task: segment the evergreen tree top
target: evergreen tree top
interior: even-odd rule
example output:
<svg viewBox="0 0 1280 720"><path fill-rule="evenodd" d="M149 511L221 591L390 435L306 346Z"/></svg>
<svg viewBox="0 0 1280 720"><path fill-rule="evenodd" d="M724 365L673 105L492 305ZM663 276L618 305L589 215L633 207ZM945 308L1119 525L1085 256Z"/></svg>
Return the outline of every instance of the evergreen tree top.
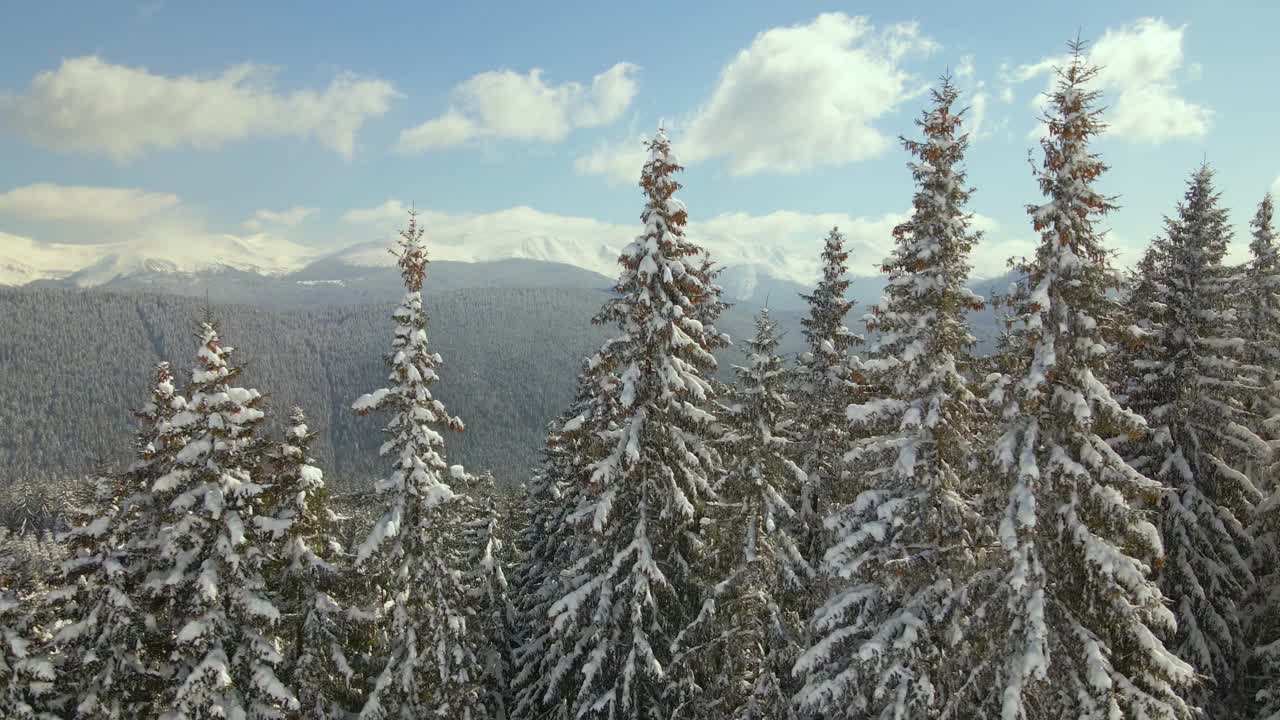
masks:
<svg viewBox="0 0 1280 720"><path fill-rule="evenodd" d="M1077 265L1073 258L1102 264L1108 256L1093 225L1096 219L1115 209L1114 198L1102 195L1091 186L1108 168L1096 153L1089 151L1090 141L1106 129L1100 118L1102 109L1096 106L1101 92L1086 88L1096 77L1099 69L1084 58L1085 43L1077 40L1070 43L1071 59L1067 67L1059 69L1054 91L1049 94L1047 114L1043 118L1049 132L1040 142L1045 157L1036 174L1042 193L1051 200L1045 204L1028 206L1034 229L1053 242L1042 244L1056 261L1054 265L1059 271L1068 272Z"/></svg>
<svg viewBox="0 0 1280 720"><path fill-rule="evenodd" d="M1190 180L1182 202L1177 206L1177 216L1165 219L1167 240L1173 253L1169 259L1177 266L1187 262L1196 267L1220 266L1225 257L1231 234L1226 209L1220 205L1221 194L1214 188L1214 170L1205 162L1197 170Z"/></svg>
<svg viewBox="0 0 1280 720"><path fill-rule="evenodd" d="M968 135L959 132L966 110L952 111L960 93L946 75L932 92L933 103L915 123L924 133L924 140L901 138L902 145L916 160L909 163L917 188L913 198L914 215L894 228L895 249L880 269L888 275L886 290L888 305L873 307L867 318L867 330L888 332L876 346L883 350L898 342L898 330L913 335L934 333L934 350L952 352L970 346L974 340L968 333L965 312L981 310L984 303L965 286L969 271L968 254L982 234L970 229L971 214L962 209L973 191L964 184L963 158L968 146ZM946 323L933 322L945 317ZM924 322L915 316L924 314Z"/></svg>
<svg viewBox="0 0 1280 720"><path fill-rule="evenodd" d="M780 416L791 405L784 394L785 390L782 383L790 373L776 353L779 343L776 321L771 318L768 308L763 308L755 319L755 334L743 343L743 351L746 356L746 365L734 366L734 371L739 381L732 394L736 402L728 409L733 414L744 414L751 416L762 413L777 417L767 417L769 423L790 424ZM741 440L742 438L731 435L727 440ZM769 432L777 432L776 428L770 427Z"/></svg>
<svg viewBox="0 0 1280 720"><path fill-rule="evenodd" d="M855 303L845 297L851 282L848 276L848 252L845 246L845 239L837 227L833 227L826 238L821 256L822 266L820 279L813 293L800 295L808 302L810 311L808 315L801 319L802 332L815 358L831 353L841 352L861 340L844 326L845 317Z"/></svg>
<svg viewBox="0 0 1280 720"><path fill-rule="evenodd" d="M714 282L715 269L703 249L686 238L687 209L673 194L681 187L673 175L684 169L676 162L665 132L661 130L648 144L650 156L643 169L640 185L647 199L641 216L646 230L624 249L619 259L622 270L614 289L619 296L609 301L595 319L595 323L616 323L625 334L608 342L592 363L593 372L612 371L628 356L655 354L671 358L663 362L656 377L663 385L660 397L688 394L699 400L709 395L710 388L697 372L716 368L716 361L711 351L726 344L728 338L717 333L713 324L726 305L720 300L720 289ZM637 390L634 383L642 380L634 363L630 372L623 370L624 405L630 405Z"/></svg>
<svg viewBox="0 0 1280 720"><path fill-rule="evenodd" d="M778 345L777 322L772 318L768 307L761 309L754 320L755 333L751 338L745 341L751 363L755 365L773 355Z"/></svg>
<svg viewBox="0 0 1280 720"><path fill-rule="evenodd" d="M1275 234L1272 222L1273 210L1273 196L1268 192L1264 196L1258 207L1254 217L1250 221L1252 236L1250 247L1251 254L1257 260L1270 263L1274 263L1276 259Z"/></svg>
<svg viewBox="0 0 1280 720"><path fill-rule="evenodd" d="M1077 40L1070 44L1071 59L1068 65L1057 70L1057 79L1044 120L1048 133L1040 142L1044 156L1042 166L1035 170L1037 181L1048 202L1027 207L1034 229L1042 235L1034 258L1015 265L1025 279L1013 302L1015 319L1023 321L1032 350L1031 364L1021 386L1031 399L1040 396L1060 373L1088 367L1085 375L1075 379L1089 400L1105 406L1132 428L1143 425L1140 417L1121 411L1091 371L1102 366L1108 350L1098 323L1108 320L1115 308L1105 292L1118 286L1120 279L1110 265L1110 254L1095 223L1115 208L1114 198L1103 195L1092 186L1108 168L1089 147L1091 140L1105 129L1096 106L1100 93L1087 87L1099 71L1084 58L1085 43Z"/></svg>
<svg viewBox="0 0 1280 720"><path fill-rule="evenodd" d="M1035 174L1047 203L1028 206L1034 229L1042 234L1035 258L1018 266L1026 278L1015 298L1015 313L1025 329L1018 338L1027 342L1012 397L998 389L992 399L1004 403L1003 429L994 447L998 468L1008 476L1007 503L997 531L1006 557L1002 583L1008 597L997 600L1009 613L1007 654L1001 676L1000 703L1005 720L1025 720L1031 717L1143 717L1184 720L1192 715L1178 692L1193 681L1195 671L1162 643L1175 630L1174 616L1149 574L1163 551L1159 533L1139 504L1158 499L1163 486L1130 467L1105 438L1121 433L1140 434L1147 425L1142 417L1121 406L1099 376L1111 351L1103 331L1117 316L1117 306L1106 293L1119 282L1095 222L1116 206L1092 186L1107 167L1088 146L1103 127L1095 104L1099 93L1086 87L1098 70L1084 59L1084 43L1075 41L1069 65L1059 68L1045 119L1049 134L1041 141L1045 161Z"/></svg>
<svg viewBox="0 0 1280 720"><path fill-rule="evenodd" d="M399 231L396 246L388 250L397 258L397 263L408 292L420 292L424 281L426 270L429 261L423 238L426 230L417 224L417 217L420 213L414 209L408 210L409 218L407 226Z"/></svg>

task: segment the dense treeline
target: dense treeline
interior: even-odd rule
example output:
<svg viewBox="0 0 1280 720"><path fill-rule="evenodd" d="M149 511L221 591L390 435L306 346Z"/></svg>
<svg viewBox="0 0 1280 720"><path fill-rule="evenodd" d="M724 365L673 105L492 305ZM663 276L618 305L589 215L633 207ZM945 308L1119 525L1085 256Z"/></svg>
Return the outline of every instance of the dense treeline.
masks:
<svg viewBox="0 0 1280 720"><path fill-rule="evenodd" d="M118 435L130 427L128 412L145 390L149 363L181 357L189 345L191 321L202 313L201 302L170 296L36 290L0 290L0 312L7 337L0 344L0 426L0 467L5 478L44 479L84 474L98 458L123 459ZM602 295L584 290L502 290L442 295L433 303L433 333L457 348L456 362L441 369L448 381L445 398L455 397L468 418L485 419L453 443L458 458L482 464L509 480L531 461L540 426L571 393L572 384L548 369L571 362L599 340L587 321ZM316 444L315 456L339 478L368 478L376 461L367 450L379 444L377 431L355 421L346 410L350 398L382 374L376 348L381 344L386 306L359 306L277 314L246 306L215 306L214 313L224 319L224 330L244 349L245 372L256 385L271 388L270 404L282 408L303 406L322 440ZM72 379L95 386L94 393L70 392ZM72 419L84 432L63 431Z"/></svg>
<svg viewBox="0 0 1280 720"><path fill-rule="evenodd" d="M1127 277L1113 269L1101 223L1118 202L1094 187L1108 168L1090 144L1106 128L1079 41L1049 96L1036 179L1041 199L1026 209L1040 240L1007 298L980 298L967 287L970 250L983 239L971 225L959 91L944 77L917 123L922 137L902 140L916 187L913 216L895 229L882 302L866 309L866 337L848 329L848 257L838 228L828 236L794 362L782 357L776 320L761 311L730 369L716 359L729 342L715 263L686 236L676 157L660 129L641 174L644 231L621 254L619 280L593 321L610 334L585 361L522 495L499 495L491 478L449 461L445 437L465 428L442 394L447 363L428 340L425 233L412 213L395 249L407 293L392 315L386 382L370 384L349 410L383 417L382 470L354 520L340 513L310 448L315 434L299 408L269 432L266 396L241 384L241 364L209 317L196 324L195 362L180 377L160 361L135 415L141 424L124 471L102 471L61 546L0 534L0 709L18 718L448 718L542 720L998 718L1002 720L1280 718L1280 575L1276 569L1280 498L1274 449L1280 438L1280 270L1268 197L1257 207L1246 266L1224 265L1231 233L1208 164L1199 167L1136 271ZM1009 320L995 355L977 356L970 314L995 301ZM41 554L63 560L43 579L34 570Z"/></svg>
<svg viewBox="0 0 1280 720"><path fill-rule="evenodd" d="M0 288L0 453L0 514L12 507L2 499L8 485L83 478L100 458L118 462L127 457L117 439L131 427L129 411L146 388L148 363L181 357L189 344L190 322L203 313L203 301L175 296L110 292ZM452 452L468 466L489 470L505 485L517 484L535 459L547 420L555 416L572 395L573 381L564 373L604 337L589 321L605 293L589 289L506 288L428 294L434 338L451 349L450 362L442 368L442 394L474 428L451 441ZM280 313L246 305L213 305L213 314L224 319L224 329L244 350L246 376L252 384L271 389L270 405L281 408L304 407L318 436L313 453L335 478L362 483L375 471L376 459L368 450L380 444L377 429L356 421L347 410L350 398L382 375L378 357L388 305L330 307ZM728 322L733 331L750 327L751 307L737 308ZM94 393L70 392L71 379L94 385ZM790 351L798 348L798 331L785 340ZM797 327L795 314L781 314L782 322ZM71 421L84 431L64 432Z"/></svg>

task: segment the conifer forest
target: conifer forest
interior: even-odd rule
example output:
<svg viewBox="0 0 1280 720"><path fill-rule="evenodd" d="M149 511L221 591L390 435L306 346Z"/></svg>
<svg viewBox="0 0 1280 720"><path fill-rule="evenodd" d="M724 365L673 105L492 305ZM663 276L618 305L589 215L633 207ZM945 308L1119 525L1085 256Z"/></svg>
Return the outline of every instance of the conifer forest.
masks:
<svg viewBox="0 0 1280 720"><path fill-rule="evenodd" d="M863 306L848 299L850 250L839 227L824 237L818 285L803 296L802 353L784 354L777 316L760 310L746 336L727 335L717 259L687 236L678 148L661 128L647 143L638 234L617 260L616 281L585 334L604 333L593 353L556 371L575 382L572 400L547 427L539 459L512 488L450 456L469 424L436 396L452 349L432 336L430 223L411 209L393 247L403 298L385 321L385 382L346 399L341 410L382 431L382 447L362 449L376 482L338 493L312 447L313 420L244 381L234 319L211 312L192 325L186 347L150 368L150 391L132 402L137 434L113 439L132 459L100 464L81 498L41 534L0 530L0 718L23 720L1101 720L1280 719L1280 259L1270 195L1259 197L1245 238L1234 236L1209 162L1193 167L1135 268L1120 270L1105 230L1120 200L1097 189L1109 163L1094 146L1109 120L1082 40L1056 71L1024 195L1026 222L1039 242L1030 256L1009 260L1015 283L987 298L970 289L971 253L985 241L971 214L963 95L948 74L933 84L899 150L914 185L911 216L892 230L893 252L881 260L882 300ZM1002 322L993 352L979 352L969 317L992 307ZM1248 245L1247 262L1227 263L1231 242ZM66 391L94 393L68 377Z"/></svg>

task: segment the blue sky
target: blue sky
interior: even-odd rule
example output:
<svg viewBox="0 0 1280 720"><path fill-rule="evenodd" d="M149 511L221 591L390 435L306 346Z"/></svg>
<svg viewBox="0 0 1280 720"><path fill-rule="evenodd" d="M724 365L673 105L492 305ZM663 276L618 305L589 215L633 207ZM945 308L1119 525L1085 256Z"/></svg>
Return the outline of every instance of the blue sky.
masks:
<svg viewBox="0 0 1280 720"><path fill-rule="evenodd" d="M920 90L950 66L980 121L968 156L974 203L989 241L974 261L982 275L997 271L1000 258L1029 247L1031 236L1022 206L1038 199L1027 161L1037 97L1048 85L1047 68L1078 28L1107 65L1102 84L1116 130L1097 145L1113 169L1103 187L1120 195L1123 210L1110 221L1118 248L1130 254L1157 231L1202 157L1213 163L1239 232L1280 171L1274 128L1275 28L1280 22L1276 3L993 3L975 4L827 3L379 3L152 3L31 3L9 6L0 34L0 242L96 242L165 233L199 239L227 233L305 247L333 247L385 238L400 201L436 212L442 229L481 245L492 214L528 206L536 215L505 215L507 225L528 220L533 235L616 245L637 221L641 200L635 184L641 138L665 118L686 165L684 198L712 247L734 261L817 255L824 226L834 219L853 229L868 268L887 245L887 230L910 205L910 178L896 141L924 105Z"/></svg>

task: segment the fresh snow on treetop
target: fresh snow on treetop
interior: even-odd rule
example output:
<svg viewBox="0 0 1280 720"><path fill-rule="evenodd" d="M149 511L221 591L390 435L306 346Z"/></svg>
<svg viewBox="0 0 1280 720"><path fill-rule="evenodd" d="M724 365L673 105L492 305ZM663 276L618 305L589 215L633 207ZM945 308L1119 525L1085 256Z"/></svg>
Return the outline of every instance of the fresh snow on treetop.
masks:
<svg viewBox="0 0 1280 720"><path fill-rule="evenodd" d="M1133 373L1140 383L1133 396L1142 401L1151 433L1135 465L1170 488L1161 498L1159 517L1166 559L1158 574L1162 591L1175 602L1178 630L1171 647L1208 679L1190 697L1213 716L1228 714L1248 644L1243 634L1241 605L1255 582L1248 562L1252 543L1245 529L1254 504L1261 498L1246 473L1250 465L1261 465L1270 450L1248 427L1244 405L1257 390L1245 365L1245 340L1238 336L1229 291L1230 279L1222 263L1230 237L1225 210L1219 207L1211 169L1205 164L1193 175L1177 217L1166 220L1166 233L1153 244L1154 296L1143 313L1153 351L1136 361Z"/></svg>
<svg viewBox="0 0 1280 720"><path fill-rule="evenodd" d="M233 348L223 346L215 327L206 322L199 324L197 364L191 372L189 404L170 421L187 438L173 458L172 470L155 480L152 490L165 515L156 562L148 581L173 632L169 663L173 675L160 700L164 720L202 720L225 717L273 717L298 708L298 700L275 674L282 658L269 633L281 615L265 586L262 570L270 555L254 521L262 510L262 495L266 488L253 459L262 446L256 431L264 419L260 392L233 385L241 370L228 362Z"/></svg>
<svg viewBox="0 0 1280 720"><path fill-rule="evenodd" d="M69 532L71 555L63 564L63 588L71 593L61 599L67 621L51 639L64 663L62 690L69 696L63 705L84 720L116 720L147 715L153 709L158 688L154 667L158 659L145 649L154 641L147 628L151 606L142 590L153 557L157 509L152 501L151 484L163 474L185 439L173 427L173 417L187 406L184 398L176 393L168 362L156 364L147 402L134 414L142 426L134 442L135 460L124 473L104 474L98 479L93 508L83 523Z"/></svg>
<svg viewBox="0 0 1280 720"><path fill-rule="evenodd" d="M1280 465L1274 451L1280 442L1280 262L1273 223L1273 198L1268 192L1260 203L1251 222L1250 259L1244 271L1244 289L1240 298L1240 335L1247 340L1247 359L1257 391L1248 394L1246 407L1249 412L1250 427L1271 445L1272 457L1260 463L1255 463L1251 475L1265 499L1256 507L1251 533L1254 543L1251 564L1256 583L1253 595L1247 599L1246 638L1251 647L1250 661L1245 668L1249 681L1242 684L1244 697L1257 703L1257 717L1261 720L1280 720Z"/></svg>
<svg viewBox="0 0 1280 720"><path fill-rule="evenodd" d="M981 487L974 477L977 400L969 389L970 349L974 342L965 315L982 304L966 287L969 251L977 239L964 206L971 192L964 184L963 160L968 136L958 134L965 113L952 109L960 93L945 77L920 121L924 141L903 139L903 145L917 160L910 165L917 187L912 218L894 229L897 248L882 266L887 276L885 304L871 308L866 327L879 335L862 365L870 398L846 409L852 437L845 457L862 491L849 503L833 508L825 523L834 535L822 565L834 592L813 616L814 642L795 667L806 682L796 699L805 711L831 718L965 717L966 673L951 662L951 647L965 623L984 520L973 494Z"/></svg>
<svg viewBox="0 0 1280 720"><path fill-rule="evenodd" d="M809 311L801 321L806 348L796 362L794 400L806 410L798 416L796 453L805 476L797 511L796 538L810 566L817 567L826 548L828 535L823 527L823 519L834 503L853 499L847 491L842 457L849 447L850 433L845 417L846 407L862 399L860 360L850 352L864 340L845 325L847 315L854 305L846 296L850 284L845 237L834 227L825 240L822 255L822 275L814 291L805 297Z"/></svg>
<svg viewBox="0 0 1280 720"><path fill-rule="evenodd" d="M1094 222L1115 206L1092 185L1107 167L1089 149L1090 140L1102 130L1097 91L1089 88L1098 70L1086 62L1083 43L1076 41L1067 65L1058 69L1045 120L1049 134L1040 142L1045 156L1036 178L1048 202L1027 208L1041 239L1034 257L1020 266L1025 280L1012 302L1025 347L1017 375L995 392L992 401L1003 407L1000 435L993 449L1008 495L998 534L1007 560L1004 580L978 611L1002 625L995 639L1004 653L989 652L992 708L1004 720L1028 720L1041 717L1186 719L1193 712L1177 692L1194 681L1194 670L1161 641L1175 630L1176 620L1150 574L1161 553L1158 533L1136 503L1154 501L1162 491L1160 484L1130 468L1108 443L1103 433L1143 433L1144 419L1121 407L1098 377L1111 351L1103 331L1115 311L1106 291L1118 282Z"/></svg>
<svg viewBox="0 0 1280 720"><path fill-rule="evenodd" d="M795 407L787 394L792 372L778 355L777 327L765 309L757 318L755 336L742 344L747 364L734 368L737 379L719 413L726 431L716 442L728 460L716 488L716 498L708 503L704 532L707 543L701 578L703 600L697 616L678 638L676 664L692 668L701 689L712 701L689 705L684 717L727 718L787 718L797 685L790 670L801 649L812 572L790 533L796 513L793 507L806 475L792 459Z"/></svg>
<svg viewBox="0 0 1280 720"><path fill-rule="evenodd" d="M577 513L586 527L574 547L569 572L583 580L550 608L556 634L564 638L545 700L553 706L563 696L571 717L616 720L671 716L697 700L688 674L672 668L672 642L694 613L701 593L694 571L703 546L696 531L721 461L710 441L713 393L707 376L717 367L711 351L726 344L713 325L723 306L705 252L684 237L687 209L673 194L680 188L673 175L681 169L674 160L666 134L660 131L650 144L640 183L647 200L641 217L645 231L622 252L616 292L596 321L616 325L620 333L606 342L590 363L591 376L617 380L594 385L612 397L602 403L617 410L611 423L592 426L603 445L602 456L591 465L588 483Z"/></svg>
<svg viewBox="0 0 1280 720"><path fill-rule="evenodd" d="M406 289L404 299L393 313L394 329L391 352L387 356L390 385L358 398L352 407L361 414L384 409L392 411L380 453L392 459L391 475L374 483L375 490L386 501L386 509L356 553L357 571L366 579L365 608L375 613L374 677L358 716L363 720L409 720L435 715L470 720L485 720L480 684L484 671L478 656L480 646L478 629L472 621L464 576L471 558L463 536L456 530L464 522L465 499L448 484L453 475L443 455L443 437L437 428L462 431L463 425L430 393L442 358L427 348L427 317L422 305L422 285L429 260L416 214L411 211L407 228L401 231L395 251Z"/></svg>
<svg viewBox="0 0 1280 720"><path fill-rule="evenodd" d="M300 704L300 717L309 720L334 720L345 716L346 708L352 704L351 661L344 646L350 629L348 617L336 596L342 577L343 548L333 537L337 517L330 508L323 474L309 453L315 434L310 430L305 412L296 406L290 412L284 436L267 451L264 469L272 481L268 496L271 514L256 518L259 529L275 543L276 554L266 572L268 585L275 590L283 620L282 625L293 633L284 638L285 650L280 672L281 680L295 690Z"/></svg>

